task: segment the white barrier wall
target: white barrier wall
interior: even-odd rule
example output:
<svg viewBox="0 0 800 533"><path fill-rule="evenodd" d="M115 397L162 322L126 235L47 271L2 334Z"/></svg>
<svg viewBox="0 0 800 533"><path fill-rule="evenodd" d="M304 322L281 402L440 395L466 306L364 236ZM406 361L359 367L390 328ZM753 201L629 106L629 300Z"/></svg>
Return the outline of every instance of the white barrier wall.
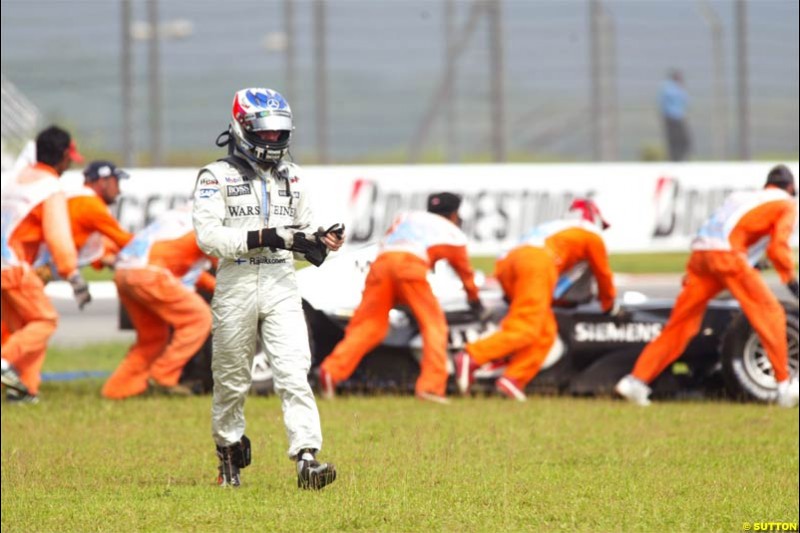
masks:
<svg viewBox="0 0 800 533"><path fill-rule="evenodd" d="M350 246L378 240L397 212L409 209L424 209L428 193L448 190L465 196L461 211L473 254L492 255L515 242L516 238L536 224L562 216L574 196L590 195L595 199L612 227L605 234L610 252L684 251L699 226L733 189L762 188L767 173L774 163L685 163L607 164L529 164L337 166L304 166L301 179L311 181L312 203L320 226L342 221L347 225ZM115 209L123 224L130 229L138 229L159 213L191 197L197 169L131 169L131 179L122 183L124 194ZM71 171L63 177L66 187L83 181L80 172ZM788 165L797 177L798 163L794 162ZM797 246L797 226L793 243Z"/></svg>

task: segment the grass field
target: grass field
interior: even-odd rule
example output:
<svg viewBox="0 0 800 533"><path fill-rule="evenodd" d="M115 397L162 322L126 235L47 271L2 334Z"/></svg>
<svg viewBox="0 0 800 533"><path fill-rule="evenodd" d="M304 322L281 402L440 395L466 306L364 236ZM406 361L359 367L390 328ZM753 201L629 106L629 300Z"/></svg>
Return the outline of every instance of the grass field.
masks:
<svg viewBox="0 0 800 533"><path fill-rule="evenodd" d="M798 520L798 411L761 405L703 402L670 402L644 409L609 400L537 397L522 405L494 398L457 399L449 406L424 404L408 397L355 397L320 403L326 445L321 458L338 463L339 480L318 494L296 489L293 466L284 456L286 441L277 398L250 397L247 404L248 434L253 442L253 464L244 471L241 490L213 487L216 466L209 426L210 397L182 399L151 397L112 403L99 399L100 380L82 381L44 384L39 406L2 405L2 531L290 531L742 531L744 523ZM111 369L125 350L120 344L50 352L45 370Z"/></svg>
<svg viewBox="0 0 800 533"><path fill-rule="evenodd" d="M688 252L666 252L662 253L639 253L611 254L608 259L613 272L618 273L638 274L683 273L689 256ZM473 256L471 260L473 267L488 274L493 273L496 258L492 256ZM113 279L113 272L107 269L98 271L90 267L83 267L82 272L86 281L104 281ZM298 269L309 265L304 262L297 262ZM794 254L796 264L798 260L798 253L795 249Z"/></svg>
<svg viewBox="0 0 800 533"><path fill-rule="evenodd" d="M609 263L613 272L637 274L644 273L680 273L684 272L689 253L679 252L674 253L642 254L614 254L609 256ZM486 273L493 273L496 258L492 257L472 257L473 267Z"/></svg>
<svg viewBox="0 0 800 533"><path fill-rule="evenodd" d="M683 273L689 253L679 252L673 253L641 254L614 254L609 257L610 264L614 272L627 273ZM113 279L113 272L107 269L99 271L91 267L84 267L81 272L87 281L104 281ZM486 273L493 273L496 257L480 256L474 256L472 260L473 267ZM308 263L298 261L298 268L306 267Z"/></svg>

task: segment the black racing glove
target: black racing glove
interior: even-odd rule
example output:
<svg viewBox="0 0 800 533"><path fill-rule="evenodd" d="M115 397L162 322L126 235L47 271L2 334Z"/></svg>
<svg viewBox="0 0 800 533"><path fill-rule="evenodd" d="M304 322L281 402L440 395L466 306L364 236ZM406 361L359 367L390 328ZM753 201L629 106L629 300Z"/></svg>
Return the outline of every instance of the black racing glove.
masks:
<svg viewBox="0 0 800 533"><path fill-rule="evenodd" d="M328 234L334 234L339 239L344 238L345 226L346 225L337 223L326 229L320 226L315 234L320 240L323 237Z"/></svg>
<svg viewBox="0 0 800 533"><path fill-rule="evenodd" d="M91 301L91 296L88 285L79 272L76 272L66 280L70 283L73 290L74 296L80 310L82 311L85 306Z"/></svg>
<svg viewBox="0 0 800 533"><path fill-rule="evenodd" d="M786 286L790 292L791 292L795 299L800 298L800 286L797 278L794 278L787 282Z"/></svg>
<svg viewBox="0 0 800 533"><path fill-rule="evenodd" d="M327 247L321 239L328 234L334 234L341 240L344 235L345 225L336 223L328 228L319 227L317 231L311 235L311 239L307 238L304 233L299 240L295 235L295 248L292 250L303 254L304 258L312 264L316 266L320 266L326 258L329 251Z"/></svg>
<svg viewBox="0 0 800 533"><path fill-rule="evenodd" d="M273 250L278 249L291 250L295 235L302 226L294 225L279 227L248 231L247 238L247 244L248 250L259 248L270 248Z"/></svg>
<svg viewBox="0 0 800 533"><path fill-rule="evenodd" d="M321 227L314 234L306 235L305 231L300 231L301 226L295 225L249 231L247 235L247 245L249 250L267 247L273 249L283 249L298 253L315 266L319 266L324 262L328 251L327 247L320 239L328 233L333 233L342 238L344 231L344 225L335 224L326 230Z"/></svg>
<svg viewBox="0 0 800 533"><path fill-rule="evenodd" d="M303 255L306 260L315 266L320 266L324 261L327 256L328 248L318 237L317 233L311 234L309 239L302 231L295 234L293 247L291 249L292 251Z"/></svg>

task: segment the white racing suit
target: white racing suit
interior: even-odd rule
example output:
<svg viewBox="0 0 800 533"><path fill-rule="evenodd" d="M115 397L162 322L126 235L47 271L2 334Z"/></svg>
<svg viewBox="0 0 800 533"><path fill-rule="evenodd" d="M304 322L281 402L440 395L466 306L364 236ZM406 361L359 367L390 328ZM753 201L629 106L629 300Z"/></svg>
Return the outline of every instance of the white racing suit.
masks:
<svg viewBox="0 0 800 533"><path fill-rule="evenodd" d="M281 400L285 426L289 442L288 455L293 459L301 449L321 449L322 439L319 415L314 396L307 378L311 362L307 328L296 280L292 252L259 248L247 251L247 231L290 225L310 226L311 214L303 180L298 177L298 167L289 163L289 176L279 178L260 168L245 172L225 161L218 161L200 169L194 193L193 221L199 247L207 254L221 258L216 275L217 285L211 305L213 317L213 346L212 369L214 381L212 412L212 434L217 445L225 447L238 443L245 432L244 402L251 385L251 372L258 333L274 374L274 387Z"/></svg>

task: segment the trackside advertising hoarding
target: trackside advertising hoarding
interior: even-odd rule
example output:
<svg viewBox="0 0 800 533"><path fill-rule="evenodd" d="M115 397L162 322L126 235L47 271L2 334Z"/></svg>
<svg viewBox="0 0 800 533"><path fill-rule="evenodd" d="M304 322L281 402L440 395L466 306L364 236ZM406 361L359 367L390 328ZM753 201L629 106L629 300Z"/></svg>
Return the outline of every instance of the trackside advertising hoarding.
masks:
<svg viewBox="0 0 800 533"><path fill-rule="evenodd" d="M694 232L732 190L762 188L767 172L775 163L753 162L749 163L695 163L512 164L343 166L303 166L301 178L311 192L312 206L319 225L346 222L349 246L376 242L399 212L424 208L428 193L446 190L463 195L461 214L473 255L493 255L514 244L519 237L536 224L561 217L575 196L593 197L611 226L604 234L610 252L686 251ZM127 169L131 177L122 183L123 196L113 209L125 226L132 230L140 228L160 213L191 198L198 169ZM80 185L83 175L72 170L62 177L66 189ZM798 172L797 161L787 164L796 177ZM797 225L792 243L797 246Z"/></svg>

